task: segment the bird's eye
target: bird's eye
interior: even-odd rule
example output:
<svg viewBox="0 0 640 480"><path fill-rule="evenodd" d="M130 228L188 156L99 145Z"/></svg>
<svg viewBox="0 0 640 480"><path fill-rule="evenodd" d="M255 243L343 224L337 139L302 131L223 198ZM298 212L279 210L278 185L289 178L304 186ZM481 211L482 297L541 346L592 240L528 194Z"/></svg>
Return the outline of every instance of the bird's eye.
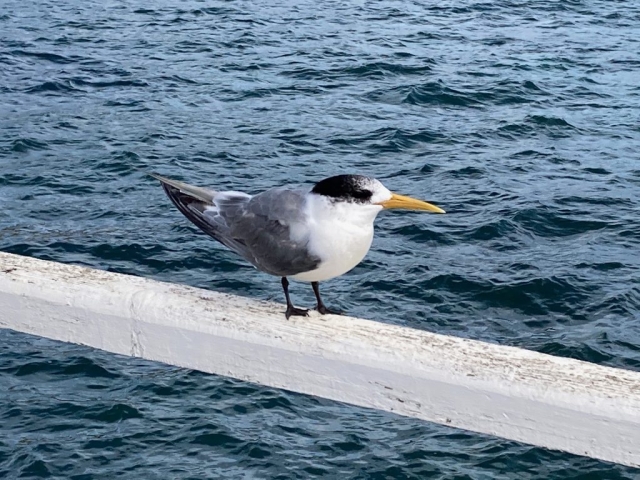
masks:
<svg viewBox="0 0 640 480"><path fill-rule="evenodd" d="M353 193L353 196L358 199L367 199L371 198L372 194L373 193L369 190L363 189L365 190L358 190Z"/></svg>

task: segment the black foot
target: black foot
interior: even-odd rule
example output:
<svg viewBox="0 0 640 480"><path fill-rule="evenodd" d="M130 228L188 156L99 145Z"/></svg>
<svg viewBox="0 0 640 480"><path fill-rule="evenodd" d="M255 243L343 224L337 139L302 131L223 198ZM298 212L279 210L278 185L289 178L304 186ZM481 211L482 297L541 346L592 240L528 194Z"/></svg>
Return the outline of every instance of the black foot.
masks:
<svg viewBox="0 0 640 480"><path fill-rule="evenodd" d="M288 319L292 316L309 316L308 310L306 309L302 309L291 306L288 306L286 311L285 313L286 319Z"/></svg>
<svg viewBox="0 0 640 480"><path fill-rule="evenodd" d="M323 315L327 314L338 315L344 315L344 312L337 310L332 310L328 308L323 305L319 305L315 308L319 313Z"/></svg>
<svg viewBox="0 0 640 480"><path fill-rule="evenodd" d="M319 290L319 282L313 282L311 283L317 302L316 310L323 315L328 314L339 315L343 315L343 312L335 310L335 311L330 309L325 306L321 298Z"/></svg>

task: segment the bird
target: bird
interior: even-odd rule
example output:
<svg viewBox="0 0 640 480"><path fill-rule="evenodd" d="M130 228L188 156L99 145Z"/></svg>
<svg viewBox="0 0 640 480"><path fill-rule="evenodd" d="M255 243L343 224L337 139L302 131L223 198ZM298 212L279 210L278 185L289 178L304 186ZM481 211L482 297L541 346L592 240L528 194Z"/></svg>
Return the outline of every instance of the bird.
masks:
<svg viewBox="0 0 640 480"><path fill-rule="evenodd" d="M268 189L255 195L237 191L221 191L195 186L154 173L149 174L160 182L166 194L178 210L201 230L239 255L258 270L280 278L286 302L285 316L287 320L292 316L308 316L309 310L295 307L290 299L288 278L311 284L317 303L315 309L321 314L343 314L325 306L319 291L319 283L345 274L361 262L370 249L374 234L374 220L381 211L387 209L402 209L441 213L446 211L434 205L411 197L391 192L377 179L359 174L342 174L323 179L311 186L281 186Z"/></svg>

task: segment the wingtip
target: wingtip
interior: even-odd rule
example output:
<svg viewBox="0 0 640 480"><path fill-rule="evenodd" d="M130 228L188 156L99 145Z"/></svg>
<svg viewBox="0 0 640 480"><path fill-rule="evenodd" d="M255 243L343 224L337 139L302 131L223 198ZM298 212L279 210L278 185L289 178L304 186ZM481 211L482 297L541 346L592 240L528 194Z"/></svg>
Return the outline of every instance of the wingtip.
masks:
<svg viewBox="0 0 640 480"><path fill-rule="evenodd" d="M153 178L157 180L162 184L165 185L170 185L179 188L182 183L163 176L155 172L147 172L148 175Z"/></svg>
<svg viewBox="0 0 640 480"><path fill-rule="evenodd" d="M210 190L185 183L181 181L171 179L158 174L154 172L147 172L148 175L160 181L165 191L169 188L177 189L198 199L205 202L211 202L213 198L214 192Z"/></svg>
<svg viewBox="0 0 640 480"><path fill-rule="evenodd" d="M166 180L164 179L166 178L160 175L155 172L146 172L147 174L148 175L160 181Z"/></svg>

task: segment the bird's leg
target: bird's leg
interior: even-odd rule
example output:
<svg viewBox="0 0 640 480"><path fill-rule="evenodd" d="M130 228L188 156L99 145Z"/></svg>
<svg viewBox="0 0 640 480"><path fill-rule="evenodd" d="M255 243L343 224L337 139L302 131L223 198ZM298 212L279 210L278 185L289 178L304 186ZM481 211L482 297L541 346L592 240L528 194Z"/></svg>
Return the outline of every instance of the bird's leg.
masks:
<svg viewBox="0 0 640 480"><path fill-rule="evenodd" d="M317 305L316 310L323 315L326 314L342 315L343 312L331 310L325 306L321 298L319 290L319 282L311 282L312 287L317 300Z"/></svg>
<svg viewBox="0 0 640 480"><path fill-rule="evenodd" d="M282 285L287 303L287 307L285 315L288 320L292 316L308 316L308 310L304 309L300 309L293 306L291 302L288 289L289 283L286 277L282 277Z"/></svg>

